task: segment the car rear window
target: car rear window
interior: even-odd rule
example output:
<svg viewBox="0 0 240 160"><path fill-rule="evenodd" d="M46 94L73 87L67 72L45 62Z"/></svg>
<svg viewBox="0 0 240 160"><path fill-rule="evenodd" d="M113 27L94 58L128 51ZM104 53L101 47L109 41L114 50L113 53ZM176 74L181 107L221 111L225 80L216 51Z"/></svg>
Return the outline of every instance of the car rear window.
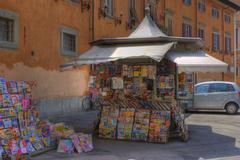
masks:
<svg viewBox="0 0 240 160"><path fill-rule="evenodd" d="M232 84L220 83L213 83L215 84L211 84L210 87L209 91L212 93L213 92L231 92L235 91L234 86L233 88Z"/></svg>

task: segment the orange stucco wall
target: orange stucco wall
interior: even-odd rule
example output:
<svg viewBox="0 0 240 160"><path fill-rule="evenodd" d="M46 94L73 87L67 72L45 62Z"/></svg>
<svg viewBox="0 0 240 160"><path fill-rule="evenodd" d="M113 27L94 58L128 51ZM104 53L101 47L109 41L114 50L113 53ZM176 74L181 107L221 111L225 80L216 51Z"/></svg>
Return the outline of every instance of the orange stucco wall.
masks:
<svg viewBox="0 0 240 160"><path fill-rule="evenodd" d="M234 10L230 8L215 0L205 0L206 11L202 13L198 11L198 0L193 0L190 6L184 5L183 1L175 0L164 0L159 2L155 7L157 11L156 18L157 16L157 20L161 26L165 26L165 19L164 21L166 11L172 12L173 30L173 36L182 36L182 24L185 18L189 19L192 27L192 36L198 37L198 33L199 23L205 25L205 50L211 55L229 64L230 67L233 67L233 53L234 43L233 45L234 37ZM221 73L201 74L200 72L198 75L198 81L213 80L225 80L232 81L234 80L234 76L232 72L229 72L223 75ZM220 52L216 52L212 51L212 35L213 29L218 29L220 38ZM231 42L232 54L225 54L225 32L229 32L231 36ZM212 7L218 8L220 14L218 19L212 18ZM231 19L231 23L229 24L224 21L224 16L226 13L230 15Z"/></svg>
<svg viewBox="0 0 240 160"><path fill-rule="evenodd" d="M59 65L70 59L60 55L60 27L64 26L79 30L78 36L82 38L79 40L78 51L83 52L89 48L88 21L88 13L84 12L82 13L79 6L71 4L66 1L44 0L39 1L25 0L24 1L18 0L9 0L7 1L0 1L0 8L2 8L19 14L19 49L8 49L0 48L0 75L5 77L9 80L32 80L37 81L38 86L34 91L34 97L37 98L48 97L48 98L67 95L69 96L82 95L86 92L87 74L83 73L87 71L87 68L82 68L83 72L78 71L62 73L58 71L59 69Z"/></svg>
<svg viewBox="0 0 240 160"><path fill-rule="evenodd" d="M129 5L128 0L114 0L114 16L120 18L121 22L119 23L115 22L115 20L111 18L101 16L101 14L99 14L99 8L101 7L100 2L102 1L98 0L95 0L95 7L94 22L95 26L94 30L95 36L94 35L95 40L98 39L105 37L122 37L127 36L134 30L127 28L127 24L129 16ZM142 0L135 0L136 2L135 4L136 12L138 19L137 23L135 27L140 23L144 16L144 1Z"/></svg>
<svg viewBox="0 0 240 160"><path fill-rule="evenodd" d="M0 9L4 9L19 14L19 49L12 49L0 48L0 76L4 76L9 80L32 80L37 81L38 86L33 93L35 98L47 98L73 96L81 96L86 93L88 84L88 67L82 67L76 70L63 72L59 72L59 66L63 63L74 59L76 57L67 57L61 55L60 44L60 30L61 26L70 28L78 31L78 41L77 50L80 55L82 53L90 48L89 42L104 37L109 37L126 36L132 31L127 27L129 2L126 0L115 0L114 7L114 14L121 22L116 23L115 19L102 17L99 12L100 4L100 0L94 0L94 8L84 9L82 13L81 3L73 3L68 0L10 0L6 1L0 1ZM143 3L136 3L136 11L140 22L143 17ZM92 6L92 1L89 1L91 8Z"/></svg>
<svg viewBox="0 0 240 160"><path fill-rule="evenodd" d="M74 29L78 31L78 41L77 50L79 55L90 48L89 42L105 37L120 37L127 36L134 30L127 27L129 15L129 0L114 0L114 18L103 17L100 13L100 0L89 0L90 4L90 10L85 9L82 11L82 3L73 3L68 0L8 0L6 1L0 1L0 9L5 9L19 14L20 27L19 38L19 49L10 49L0 48L0 76L4 76L8 79L19 80L33 80L37 81L38 86L34 91L34 98L41 98L62 97L71 96L81 96L85 94L87 90L88 72L88 67L82 67L76 70L63 72L59 72L59 65L74 59L76 57L67 57L61 55L60 46L60 29L62 26ZM206 51L213 56L222 60L233 66L233 54L228 55L224 55L224 36L225 32L230 32L232 39L232 49L233 47L234 34L233 17L234 11L230 8L228 8L215 0L205 0L206 4L206 13L199 13L197 10L197 0L192 0L191 6L185 6L182 0L136 0L136 12L138 19L135 27L140 23L144 16L144 9L145 3L153 3L156 13L156 20L161 26L165 26L165 11L169 10L173 12L173 36L182 36L182 28L183 16L191 19L192 30L193 36L197 36L198 23L205 23L205 35ZM218 73L216 74L199 74L198 81L214 79L219 80L223 78L226 80L233 80L233 73L224 74ZM213 28L219 29L220 37L220 43L221 53L216 53L212 52L212 32ZM218 7L221 16L217 20L212 18L211 13L212 6ZM226 24L223 20L222 13L226 13L231 14L231 24Z"/></svg>
<svg viewBox="0 0 240 160"><path fill-rule="evenodd" d="M24 1L18 0L9 0L7 1L0 1L0 8L3 8L19 14L20 28L20 35L19 39L20 43L20 48L12 50L0 48L0 54L1 62L5 64L9 67L14 64L18 62L24 62L25 65L32 67L36 67L40 66L49 70L56 69L58 68L60 64L69 59L69 58L60 55L60 27L63 26L69 27L75 29L79 31L79 40L78 51L83 52L89 48L88 40L89 42L88 27L88 12L81 12L80 6L72 4L66 1L60 0L54 1L56 0L43 0L39 1L25 0ZM31 53L35 53L32 57Z"/></svg>

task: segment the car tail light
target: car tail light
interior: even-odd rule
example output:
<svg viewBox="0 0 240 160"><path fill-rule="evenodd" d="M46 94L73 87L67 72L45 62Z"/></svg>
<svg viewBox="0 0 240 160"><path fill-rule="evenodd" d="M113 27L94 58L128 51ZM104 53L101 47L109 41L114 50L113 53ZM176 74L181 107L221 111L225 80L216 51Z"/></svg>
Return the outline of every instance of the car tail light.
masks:
<svg viewBox="0 0 240 160"><path fill-rule="evenodd" d="M238 97L240 97L240 92L238 92Z"/></svg>

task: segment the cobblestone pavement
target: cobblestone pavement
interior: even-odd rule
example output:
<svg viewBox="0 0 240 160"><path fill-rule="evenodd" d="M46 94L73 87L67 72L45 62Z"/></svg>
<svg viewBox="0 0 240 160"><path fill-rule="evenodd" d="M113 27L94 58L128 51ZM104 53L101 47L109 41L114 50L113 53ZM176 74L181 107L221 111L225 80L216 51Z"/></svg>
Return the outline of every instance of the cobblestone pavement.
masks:
<svg viewBox="0 0 240 160"><path fill-rule="evenodd" d="M34 160L105 160L206 160L240 160L240 114L236 115L227 115L224 113L188 113L186 121L189 126L190 134L190 140L186 143L181 142L179 139L171 139L168 144L158 144L138 142L133 142L110 140L94 139L94 150L91 152L78 155L79 154L60 154L55 151L50 152L39 156L34 158Z"/></svg>

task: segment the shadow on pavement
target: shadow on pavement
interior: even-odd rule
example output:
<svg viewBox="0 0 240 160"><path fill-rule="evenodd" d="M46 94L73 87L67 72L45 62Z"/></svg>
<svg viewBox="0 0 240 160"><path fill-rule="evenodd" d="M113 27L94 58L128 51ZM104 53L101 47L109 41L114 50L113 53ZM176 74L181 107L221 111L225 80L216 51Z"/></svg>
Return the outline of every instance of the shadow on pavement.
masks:
<svg viewBox="0 0 240 160"><path fill-rule="evenodd" d="M189 114L205 114L220 115L225 115L234 116L237 115L235 116L240 115L240 112L237 113L233 115L231 115L223 111L187 111L184 113Z"/></svg>
<svg viewBox="0 0 240 160"><path fill-rule="evenodd" d="M91 152L78 155L76 154L71 155L67 154L60 154L55 152L51 152L47 154L34 158L36 160L44 159L48 159L55 160L60 159L64 160L64 159L93 160L97 159L100 160L109 160L107 159L116 160L128 159L141 160L199 160L199 158L208 159L222 158L222 160L227 160L228 157L240 156L240 148L235 147L236 143L236 138L228 136L223 133L218 133L212 130L212 126L189 125L190 135L190 140L186 143L182 142L178 139L171 139L168 144L161 144L141 142L120 141L116 140L106 140L102 139L94 138L94 150Z"/></svg>
<svg viewBox="0 0 240 160"><path fill-rule="evenodd" d="M224 131L220 133L219 132L221 131L214 131L211 126L191 125L189 125L190 135L190 140L186 143L180 143L180 144L175 141L171 141L172 144L168 144L171 146L171 145L175 146L177 150L181 153L183 158L187 160L196 159L198 160L200 157L205 159L209 159L222 158L222 160L226 160L228 156L229 157L239 156L240 154L240 148L236 148L236 143L238 143L235 137L231 137L227 135L229 133L224 133Z"/></svg>

